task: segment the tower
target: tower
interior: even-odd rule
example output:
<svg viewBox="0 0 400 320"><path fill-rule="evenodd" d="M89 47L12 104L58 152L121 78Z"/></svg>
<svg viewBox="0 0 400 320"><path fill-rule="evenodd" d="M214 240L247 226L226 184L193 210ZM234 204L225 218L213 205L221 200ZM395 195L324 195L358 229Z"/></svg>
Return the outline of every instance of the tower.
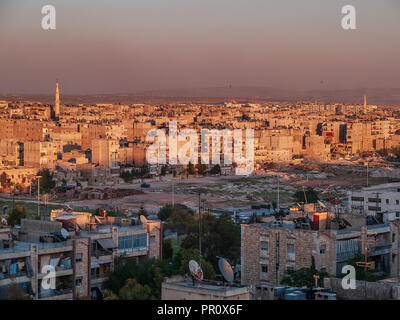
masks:
<svg viewBox="0 0 400 320"><path fill-rule="evenodd" d="M364 95L363 111L364 114L367 114L367 106L366 95Z"/></svg>
<svg viewBox="0 0 400 320"><path fill-rule="evenodd" d="M55 115L57 118L60 114L60 106L59 89L59 84L57 79L56 83L56 87L55 104Z"/></svg>

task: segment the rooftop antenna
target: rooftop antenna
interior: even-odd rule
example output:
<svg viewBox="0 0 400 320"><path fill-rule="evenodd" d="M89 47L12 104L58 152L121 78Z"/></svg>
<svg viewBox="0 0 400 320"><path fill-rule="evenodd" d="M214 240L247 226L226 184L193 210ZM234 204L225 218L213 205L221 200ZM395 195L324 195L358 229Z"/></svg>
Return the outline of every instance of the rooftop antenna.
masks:
<svg viewBox="0 0 400 320"><path fill-rule="evenodd" d="M201 266L194 260L190 260L188 265L193 281L193 286L195 280L199 282L201 282L203 279L203 272Z"/></svg>
<svg viewBox="0 0 400 320"><path fill-rule="evenodd" d="M218 262L218 266L220 271L224 278L226 282L231 283L233 283L234 279L234 275L232 266L230 264L227 260L223 258L219 258Z"/></svg>

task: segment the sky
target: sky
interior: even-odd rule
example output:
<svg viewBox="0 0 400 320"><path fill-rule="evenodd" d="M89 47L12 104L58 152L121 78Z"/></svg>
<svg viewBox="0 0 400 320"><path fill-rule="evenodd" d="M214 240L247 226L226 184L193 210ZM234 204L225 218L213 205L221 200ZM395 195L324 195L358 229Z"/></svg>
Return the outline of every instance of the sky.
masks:
<svg viewBox="0 0 400 320"><path fill-rule="evenodd" d="M232 86L260 86L276 88L304 90L315 89L400 88L400 0L168 0L0 0L0 93L53 93L55 78L60 80L61 92L70 94L127 93L144 90L183 88L200 88ZM42 7L49 4L56 7L56 30L42 30ZM353 5L356 9L356 30L344 30L341 26L343 5Z"/></svg>

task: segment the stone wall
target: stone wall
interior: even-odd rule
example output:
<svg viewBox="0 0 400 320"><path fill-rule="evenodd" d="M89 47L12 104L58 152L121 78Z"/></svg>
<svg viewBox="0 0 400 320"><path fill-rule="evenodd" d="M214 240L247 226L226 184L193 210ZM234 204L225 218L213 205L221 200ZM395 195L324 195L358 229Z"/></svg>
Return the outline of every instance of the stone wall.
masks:
<svg viewBox="0 0 400 320"><path fill-rule="evenodd" d="M336 278L324 278L324 286L332 289L336 294L338 300L387 300L394 299L399 300L400 284L398 283L384 283L374 282L356 281L356 289L343 289L342 284L342 279Z"/></svg>

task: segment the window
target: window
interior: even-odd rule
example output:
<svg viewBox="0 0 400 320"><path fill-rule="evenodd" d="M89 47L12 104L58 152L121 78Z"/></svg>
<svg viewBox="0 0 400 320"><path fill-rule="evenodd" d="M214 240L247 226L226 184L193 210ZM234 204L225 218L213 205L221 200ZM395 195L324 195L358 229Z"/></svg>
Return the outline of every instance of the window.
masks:
<svg viewBox="0 0 400 320"><path fill-rule="evenodd" d="M396 216L397 218L400 217L400 212L396 212Z"/></svg>
<svg viewBox="0 0 400 320"><path fill-rule="evenodd" d="M77 253L76 256L75 261L78 262L82 262L82 253Z"/></svg>
<svg viewBox="0 0 400 320"><path fill-rule="evenodd" d="M82 277L77 277L75 281L76 288L77 287L78 287L82 285Z"/></svg>
<svg viewBox="0 0 400 320"><path fill-rule="evenodd" d="M395 242L396 235L394 232L392 235L392 242Z"/></svg>
<svg viewBox="0 0 400 320"><path fill-rule="evenodd" d="M399 205L399 200L396 200L396 205Z"/></svg>
<svg viewBox="0 0 400 320"><path fill-rule="evenodd" d="M268 242L266 241L262 241L261 244L261 251L265 251L262 253L268 253Z"/></svg>
<svg viewBox="0 0 400 320"><path fill-rule="evenodd" d="M325 254L326 246L326 244L321 244L320 247L320 254Z"/></svg>
<svg viewBox="0 0 400 320"><path fill-rule="evenodd" d="M389 204L389 199L386 199L386 204Z"/></svg>
<svg viewBox="0 0 400 320"><path fill-rule="evenodd" d="M124 252L129 252L141 250L146 250L147 248L147 233L143 233L141 234L137 234L125 236L120 236L118 239L118 251L119 253Z"/></svg>
<svg viewBox="0 0 400 320"><path fill-rule="evenodd" d="M295 260L295 255L294 244L288 244L287 247L287 256L289 260Z"/></svg>
<svg viewBox="0 0 400 320"><path fill-rule="evenodd" d="M268 273L268 265L261 265L261 272L264 273Z"/></svg>

